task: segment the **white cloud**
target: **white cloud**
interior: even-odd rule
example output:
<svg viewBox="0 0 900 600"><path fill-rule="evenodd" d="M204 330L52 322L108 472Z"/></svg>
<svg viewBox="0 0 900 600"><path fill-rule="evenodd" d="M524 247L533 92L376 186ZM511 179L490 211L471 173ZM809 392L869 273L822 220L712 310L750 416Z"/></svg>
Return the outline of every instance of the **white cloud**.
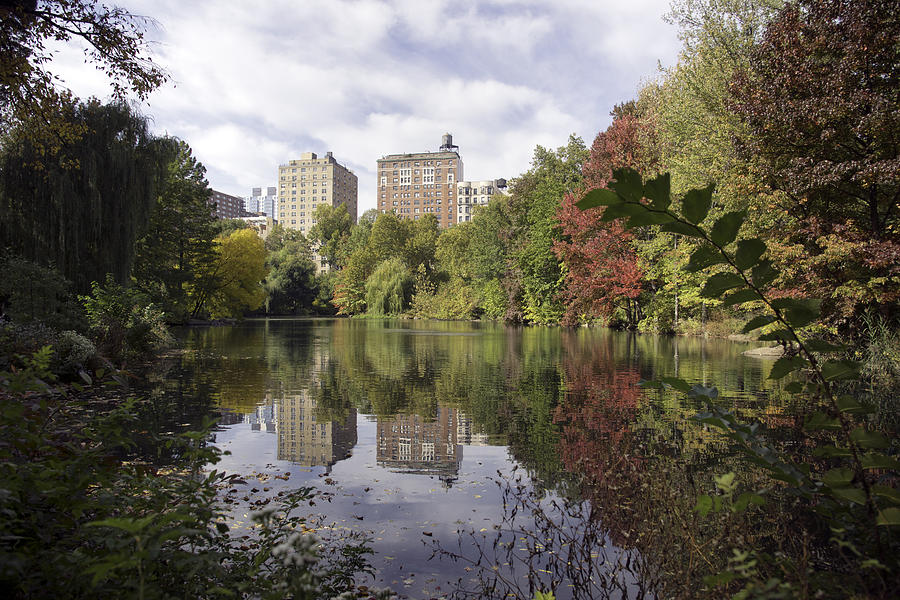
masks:
<svg viewBox="0 0 900 600"><path fill-rule="evenodd" d="M675 30L661 21L668 0L633 0L627 3L585 0L428 0L284 0L256 3L163 0L125 0L120 3L133 13L153 16L160 25L148 35L157 42L154 59L168 70L174 82L153 93L148 103L155 130L184 138L207 167L212 186L242 196L253 186L273 185L277 166L305 151L329 152L357 173L360 184L360 212L375 205L375 161L384 154L437 149L442 133L453 132L470 178L514 177L528 168L535 145L562 146L573 131L590 143L599 129L608 125L611 106L634 96L640 81L653 76L657 61L673 64L679 47ZM79 95L108 95L103 75L84 65L82 55L72 48L62 50L56 68Z"/></svg>

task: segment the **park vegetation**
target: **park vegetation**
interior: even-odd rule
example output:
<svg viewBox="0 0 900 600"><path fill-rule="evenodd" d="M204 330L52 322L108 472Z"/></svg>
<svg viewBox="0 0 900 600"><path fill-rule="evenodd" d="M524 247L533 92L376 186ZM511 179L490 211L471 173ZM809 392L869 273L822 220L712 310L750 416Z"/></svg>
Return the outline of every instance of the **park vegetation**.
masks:
<svg viewBox="0 0 900 600"><path fill-rule="evenodd" d="M309 539L289 532L300 498L277 515L257 519L269 546L250 561L237 555L215 501L216 489L230 482L198 467L215 460L201 433L157 441L176 470L148 471L127 432L137 428L135 403L109 408L87 399L98 382L125 383L119 368L140 364L172 345L171 324L259 315L328 315L495 320L511 324L608 326L655 333L724 335L741 332L785 346L777 374L807 373L809 383L796 389L823 407L806 429L827 432L809 438L836 451L810 456L794 470L747 425L711 406L703 423L722 429L811 511L828 512L815 526L832 532L859 593L886 597L896 580L896 503L894 441L900 373L900 59L900 6L887 0L703 0L675 2L669 16L685 43L679 60L611 110L611 124L588 145L574 134L558 149L536 148L530 168L466 222L441 231L432 214L411 221L390 213L366 212L354 223L345 206L319 206L309 236L277 227L263 240L241 222L216 222L204 169L184 140L151 134L147 118L126 102L128 94L144 98L168 77L147 55L143 20L91 0L19 1L0 5L0 273L0 384L3 485L2 581L23 596L120 595L115 578L124 573L129 594L164 596L201 573L196 596L230 595L223 590L274 597L291 589L297 598L341 590L340 569L313 571L318 555ZM777 560L742 547L705 584L757 597L808 596L835 583L833 569L823 575L811 567L796 579ZM110 103L78 99L56 85L48 66L47 40L86 40L87 58L110 76L116 96ZM697 504L699 514L742 513L764 495L745 492L727 472ZM716 391L671 380L659 383L714 401ZM852 400L865 387L870 407Z"/></svg>

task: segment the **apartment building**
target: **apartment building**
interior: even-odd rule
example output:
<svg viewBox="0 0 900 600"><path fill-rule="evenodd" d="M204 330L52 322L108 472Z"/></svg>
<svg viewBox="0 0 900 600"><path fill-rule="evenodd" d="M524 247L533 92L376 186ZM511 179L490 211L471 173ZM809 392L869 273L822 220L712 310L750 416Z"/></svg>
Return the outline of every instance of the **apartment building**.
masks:
<svg viewBox="0 0 900 600"><path fill-rule="evenodd" d="M353 222L357 219L358 185L357 177L353 172L336 161L330 151L320 159L315 152L302 153L300 158L278 166L278 193L277 220L283 227L298 230L306 235L315 223L313 216L318 205L327 204L336 207L341 204L345 204Z"/></svg>
<svg viewBox="0 0 900 600"><path fill-rule="evenodd" d="M215 190L211 190L211 194L209 202L217 219L236 219L248 215L244 208L244 199L240 197L234 196Z"/></svg>
<svg viewBox="0 0 900 600"><path fill-rule="evenodd" d="M493 195L497 193L506 193L507 183L505 179L497 179L481 181L458 181L456 190L457 198L457 209L455 222L459 223L471 220L474 207L487 205Z"/></svg>
<svg viewBox="0 0 900 600"><path fill-rule="evenodd" d="M456 185L463 177L463 162L456 147L452 142L452 137L449 133L442 136L442 143L438 151L387 155L377 160L377 207L380 212L393 212L402 218L417 220L426 214L435 214L440 227L446 228L457 222Z"/></svg>

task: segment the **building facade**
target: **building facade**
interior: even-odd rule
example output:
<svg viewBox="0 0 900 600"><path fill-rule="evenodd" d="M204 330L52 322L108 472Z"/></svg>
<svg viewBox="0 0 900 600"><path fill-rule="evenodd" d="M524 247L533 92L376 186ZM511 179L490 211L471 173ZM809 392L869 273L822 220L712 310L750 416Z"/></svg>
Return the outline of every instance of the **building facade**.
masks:
<svg viewBox="0 0 900 600"><path fill-rule="evenodd" d="M283 227L298 230L306 235L315 223L314 214L317 207L324 203L336 207L343 203L355 224L357 216L358 188L358 178L353 172L337 162L330 151L321 159L314 153L303 153L299 159L280 165L278 169L278 193L277 220Z"/></svg>
<svg viewBox="0 0 900 600"><path fill-rule="evenodd" d="M497 180L473 181L462 181L458 182L456 191L457 199L456 219L454 222L459 223L471 220L474 207L487 205L493 195L497 193L505 193L507 183L505 179L495 179Z"/></svg>
<svg viewBox="0 0 900 600"><path fill-rule="evenodd" d="M244 209L244 199L240 197L234 196L215 190L211 190L211 194L209 201L215 215L219 219L236 219L249 215Z"/></svg>
<svg viewBox="0 0 900 600"><path fill-rule="evenodd" d="M276 219L277 188L273 186L265 188L255 187L251 189L251 195L244 199L244 207L246 211L252 215L257 215L261 214Z"/></svg>
<svg viewBox="0 0 900 600"><path fill-rule="evenodd" d="M437 152L408 153L387 155L377 160L377 207L380 212L393 212L402 218L416 220L429 213L436 216L440 227L445 228L457 222L456 184L463 179L463 162L450 134L442 136L442 145Z"/></svg>

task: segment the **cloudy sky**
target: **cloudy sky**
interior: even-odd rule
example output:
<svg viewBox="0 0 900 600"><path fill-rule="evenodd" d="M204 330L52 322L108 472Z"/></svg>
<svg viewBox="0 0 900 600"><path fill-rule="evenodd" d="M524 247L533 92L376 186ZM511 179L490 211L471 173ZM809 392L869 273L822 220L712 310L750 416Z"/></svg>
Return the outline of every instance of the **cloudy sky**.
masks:
<svg viewBox="0 0 900 600"><path fill-rule="evenodd" d="M657 75L658 65L673 66L680 46L675 28L663 21L670 0L261 0L253 3L234 0L112 0L132 13L155 19L149 31L155 61L167 70L172 81L153 93L142 110L152 117L154 130L186 139L208 170L208 179L214 189L245 197L253 186L275 185L277 165L310 151L323 155L327 150L359 176L360 212L375 206L376 159L386 154L437 150L443 133L452 133L464 162L466 180L512 178L528 169L535 145L555 148L565 144L570 132L582 136L589 145L597 133L609 125L612 105L633 97L641 84ZM108 97L103 75L83 63L83 56L73 48L60 50L54 68L78 95Z"/></svg>

